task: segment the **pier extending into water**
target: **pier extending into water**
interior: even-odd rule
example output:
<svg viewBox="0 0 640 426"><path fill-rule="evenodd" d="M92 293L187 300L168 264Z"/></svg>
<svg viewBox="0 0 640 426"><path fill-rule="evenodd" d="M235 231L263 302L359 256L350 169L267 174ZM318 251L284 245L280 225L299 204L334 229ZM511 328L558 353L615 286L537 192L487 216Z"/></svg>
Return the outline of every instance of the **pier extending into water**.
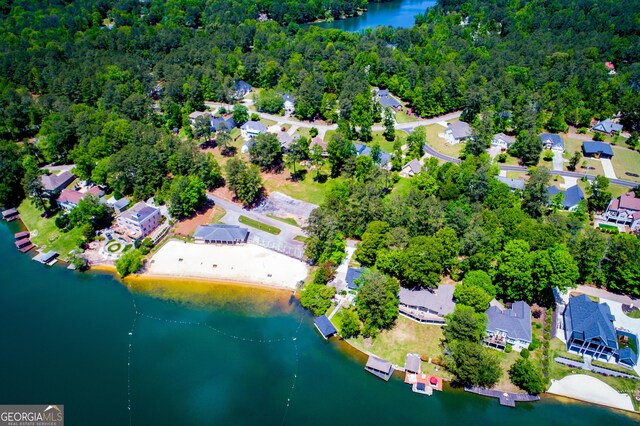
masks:
<svg viewBox="0 0 640 426"><path fill-rule="evenodd" d="M465 387L464 390L468 392L480 395L491 397L498 398L500 402L500 405L512 407L515 407L515 402L532 402L540 400L540 396L520 393L503 392L496 390L488 389L476 386L471 387Z"/></svg>

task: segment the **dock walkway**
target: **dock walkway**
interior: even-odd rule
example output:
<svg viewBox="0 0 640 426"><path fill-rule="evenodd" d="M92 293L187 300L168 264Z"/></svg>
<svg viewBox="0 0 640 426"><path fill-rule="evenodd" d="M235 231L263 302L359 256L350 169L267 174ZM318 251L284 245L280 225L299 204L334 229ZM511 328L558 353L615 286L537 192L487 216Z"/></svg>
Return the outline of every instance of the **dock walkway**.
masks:
<svg viewBox="0 0 640 426"><path fill-rule="evenodd" d="M479 395L497 398L499 399L501 405L512 407L515 407L515 402L531 402L540 400L540 397L536 395L525 394L521 393L501 392L501 391L483 388L476 386L471 387L465 387L464 390L468 392L474 393Z"/></svg>

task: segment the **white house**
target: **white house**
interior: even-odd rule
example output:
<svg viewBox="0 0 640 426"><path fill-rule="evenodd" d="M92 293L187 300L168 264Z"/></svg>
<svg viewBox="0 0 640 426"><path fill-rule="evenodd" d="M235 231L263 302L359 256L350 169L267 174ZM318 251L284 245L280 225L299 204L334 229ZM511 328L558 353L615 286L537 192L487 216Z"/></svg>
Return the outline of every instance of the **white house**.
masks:
<svg viewBox="0 0 640 426"><path fill-rule="evenodd" d="M564 153L565 147L565 143L563 139L560 135L556 134L546 133L538 135L543 144L544 149L551 150L560 153Z"/></svg>
<svg viewBox="0 0 640 426"><path fill-rule="evenodd" d="M492 146L500 148L502 150L506 150L517 140L513 137L507 135L503 133L498 133L493 136L491 143Z"/></svg>
<svg viewBox="0 0 640 426"><path fill-rule="evenodd" d="M422 168L422 165L419 160L415 159L413 159L405 165L399 173L400 176L407 177L411 177L415 175L420 173Z"/></svg>
<svg viewBox="0 0 640 426"><path fill-rule="evenodd" d="M457 122L447 124L447 128L445 132L445 136L451 145L457 144L469 138L472 134L472 130L469 124L465 122L461 121L455 121Z"/></svg>
<svg viewBox="0 0 640 426"><path fill-rule="evenodd" d="M134 205L134 206L117 216L116 223L118 227L119 227L131 237L136 239L140 239L145 237L152 233L158 226L160 222L161 214L160 210L141 201Z"/></svg>
<svg viewBox="0 0 640 426"><path fill-rule="evenodd" d="M288 93L285 93L282 97L284 101L284 108L286 113L290 114L294 113L295 109L295 101L292 95Z"/></svg>
<svg viewBox="0 0 640 426"><path fill-rule="evenodd" d="M263 133L267 133L267 126L262 123L254 121L248 121L241 126L241 134L244 139L248 141L249 139L254 138Z"/></svg>

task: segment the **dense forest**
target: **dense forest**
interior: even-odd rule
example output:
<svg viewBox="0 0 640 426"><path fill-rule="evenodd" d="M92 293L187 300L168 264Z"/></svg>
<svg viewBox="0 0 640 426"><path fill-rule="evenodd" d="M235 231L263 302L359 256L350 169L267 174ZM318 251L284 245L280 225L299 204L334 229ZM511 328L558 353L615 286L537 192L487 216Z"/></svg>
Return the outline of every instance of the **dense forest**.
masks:
<svg viewBox="0 0 640 426"><path fill-rule="evenodd" d="M180 198L180 190L222 185L222 173L215 160L199 151L193 141L176 136L172 130L183 128L190 135L188 113L203 109L205 101L233 102L235 81L242 79L259 88L292 93L297 99L296 111L300 119L321 118L341 125L335 146L342 138L366 140L371 122L382 120L371 99L371 86L385 87L405 101L416 114L426 117L461 109L469 122L491 119L494 130L508 126L518 134L522 152L542 128L558 132L568 125L587 126L593 118L606 118L618 112L627 131L640 131L640 28L637 24L640 1L544 0L523 1L477 0L464 3L444 0L418 18L411 29L378 28L359 34L297 25L335 10L346 16L363 3L307 1L295 8L281 2L233 0L55 1L2 1L0 33L0 204L9 206L38 191L33 188L39 165L74 161L78 175L140 200L159 192L163 199ZM328 263L344 237L364 238L377 234L375 249L360 260L409 286L435 286L444 273L458 278L472 270L488 271L506 299L543 300L550 285L597 281L623 291L638 293L638 240L625 234L612 238L584 229L585 212L569 216L548 212L542 188L549 176L532 176L522 201L496 182L486 158L470 156L462 165L432 165L415 179L409 195L392 195L393 176L371 167L356 172L349 152L332 166L334 174L348 176L331 187L324 205L312 216L307 254L312 262ZM618 72L612 76L603 63L613 62ZM602 202L594 191L592 207ZM564 270L553 271L561 258ZM417 259L430 259L413 269Z"/></svg>

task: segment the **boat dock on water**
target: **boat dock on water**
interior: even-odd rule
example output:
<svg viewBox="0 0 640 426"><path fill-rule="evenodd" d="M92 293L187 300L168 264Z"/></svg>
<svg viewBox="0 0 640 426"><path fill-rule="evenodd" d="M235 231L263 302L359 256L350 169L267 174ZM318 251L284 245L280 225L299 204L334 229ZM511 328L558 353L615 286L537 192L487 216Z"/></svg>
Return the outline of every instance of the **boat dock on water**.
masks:
<svg viewBox="0 0 640 426"><path fill-rule="evenodd" d="M383 359L370 355L365 366L365 370L378 377L388 382L394 371L392 363Z"/></svg>
<svg viewBox="0 0 640 426"><path fill-rule="evenodd" d="M17 210L18 209L12 208L2 211L2 219L7 221L8 222L18 219L19 219L19 214Z"/></svg>
<svg viewBox="0 0 640 426"><path fill-rule="evenodd" d="M424 374L421 370L421 360L419 355L415 354L407 354L405 362L405 383L412 385L413 392L429 395L432 395L433 390L437 390L442 391L443 386L443 382L441 378L436 376Z"/></svg>
<svg viewBox="0 0 640 426"><path fill-rule="evenodd" d="M57 253L53 251L48 251L50 252L44 252L40 253L32 259L46 265L51 266L57 262L58 253Z"/></svg>
<svg viewBox="0 0 640 426"><path fill-rule="evenodd" d="M500 405L512 407L515 407L515 402L531 402L540 400L540 396L521 393L503 392L496 390L483 388L475 386L473 387L465 387L464 390L468 392L473 393L480 395L498 398L500 402Z"/></svg>

